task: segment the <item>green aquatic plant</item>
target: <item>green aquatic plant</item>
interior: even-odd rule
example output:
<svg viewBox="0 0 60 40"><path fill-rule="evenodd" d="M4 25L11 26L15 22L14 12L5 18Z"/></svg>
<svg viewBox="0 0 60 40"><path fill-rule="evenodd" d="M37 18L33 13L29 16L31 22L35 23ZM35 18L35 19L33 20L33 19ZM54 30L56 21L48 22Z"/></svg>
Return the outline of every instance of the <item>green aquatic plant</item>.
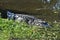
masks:
<svg viewBox="0 0 60 40"><path fill-rule="evenodd" d="M12 20L4 19L0 18L0 40L44 40L42 39L47 40L51 40L49 39L54 40L59 40L60 38L60 23L51 23L52 27L51 28L41 27L29 25L24 22L17 22Z"/></svg>

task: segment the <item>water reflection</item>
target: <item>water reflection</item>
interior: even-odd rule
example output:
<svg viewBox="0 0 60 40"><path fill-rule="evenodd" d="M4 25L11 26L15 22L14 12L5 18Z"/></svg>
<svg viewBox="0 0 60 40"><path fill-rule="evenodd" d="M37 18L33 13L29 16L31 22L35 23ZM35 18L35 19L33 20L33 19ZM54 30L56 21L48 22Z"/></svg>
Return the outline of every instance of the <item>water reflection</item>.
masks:
<svg viewBox="0 0 60 40"><path fill-rule="evenodd" d="M54 10L59 10L60 8L60 0L58 0L54 6L53 7Z"/></svg>
<svg viewBox="0 0 60 40"><path fill-rule="evenodd" d="M43 0L41 1L45 4L46 3L50 3L52 1L50 0Z"/></svg>

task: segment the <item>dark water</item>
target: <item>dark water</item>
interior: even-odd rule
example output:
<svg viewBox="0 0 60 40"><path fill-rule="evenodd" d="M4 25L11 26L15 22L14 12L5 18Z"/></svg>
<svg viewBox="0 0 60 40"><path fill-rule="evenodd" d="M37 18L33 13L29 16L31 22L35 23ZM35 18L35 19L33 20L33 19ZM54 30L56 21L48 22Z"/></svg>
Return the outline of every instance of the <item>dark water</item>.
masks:
<svg viewBox="0 0 60 40"><path fill-rule="evenodd" d="M54 20L60 21L60 9L59 8L60 8L60 4L59 3L60 3L60 0L51 0L48 2L48 0L45 0L43 1L43 0L32 0L30 1L30 0L29 1L28 0L18 0L18 1L15 0L11 0L11 1L10 0L6 0L4 1L4 0L2 0L0 1L0 9L2 7L3 9L11 9L11 10L14 10L14 12L16 12L22 14L32 15L38 18L44 19L43 20L47 20L47 21L54 21ZM15 11L15 10L18 10L18 11ZM38 10L36 10L38 8ZM18 2L19 1L19 2ZM18 2L18 3L17 2ZM56 5L57 5L57 6Z"/></svg>

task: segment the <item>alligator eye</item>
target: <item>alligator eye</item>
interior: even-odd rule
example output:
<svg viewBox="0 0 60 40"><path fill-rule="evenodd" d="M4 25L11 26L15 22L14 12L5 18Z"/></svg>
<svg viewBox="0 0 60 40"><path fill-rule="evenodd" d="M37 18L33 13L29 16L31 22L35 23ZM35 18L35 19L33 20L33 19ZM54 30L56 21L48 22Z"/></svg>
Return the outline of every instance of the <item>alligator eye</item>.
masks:
<svg viewBox="0 0 60 40"><path fill-rule="evenodd" d="M17 15L14 17L19 17Z"/></svg>

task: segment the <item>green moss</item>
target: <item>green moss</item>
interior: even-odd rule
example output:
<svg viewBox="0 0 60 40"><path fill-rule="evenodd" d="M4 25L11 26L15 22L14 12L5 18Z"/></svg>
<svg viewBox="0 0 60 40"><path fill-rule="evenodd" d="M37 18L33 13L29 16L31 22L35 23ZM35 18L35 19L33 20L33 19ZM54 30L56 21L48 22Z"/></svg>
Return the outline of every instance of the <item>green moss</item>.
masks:
<svg viewBox="0 0 60 40"><path fill-rule="evenodd" d="M25 40L25 39L28 40L37 40L35 39L40 40L44 40L42 39L46 40L50 40L49 39L53 40L57 39L55 40L60 39L60 35L59 37L60 33L60 26L59 28L60 23L56 23L56 24L53 23L51 28L41 28L37 26L31 26L27 24L24 22L20 22L20 23L12 21L14 20L1 19L0 17L0 40L10 40L14 39Z"/></svg>

